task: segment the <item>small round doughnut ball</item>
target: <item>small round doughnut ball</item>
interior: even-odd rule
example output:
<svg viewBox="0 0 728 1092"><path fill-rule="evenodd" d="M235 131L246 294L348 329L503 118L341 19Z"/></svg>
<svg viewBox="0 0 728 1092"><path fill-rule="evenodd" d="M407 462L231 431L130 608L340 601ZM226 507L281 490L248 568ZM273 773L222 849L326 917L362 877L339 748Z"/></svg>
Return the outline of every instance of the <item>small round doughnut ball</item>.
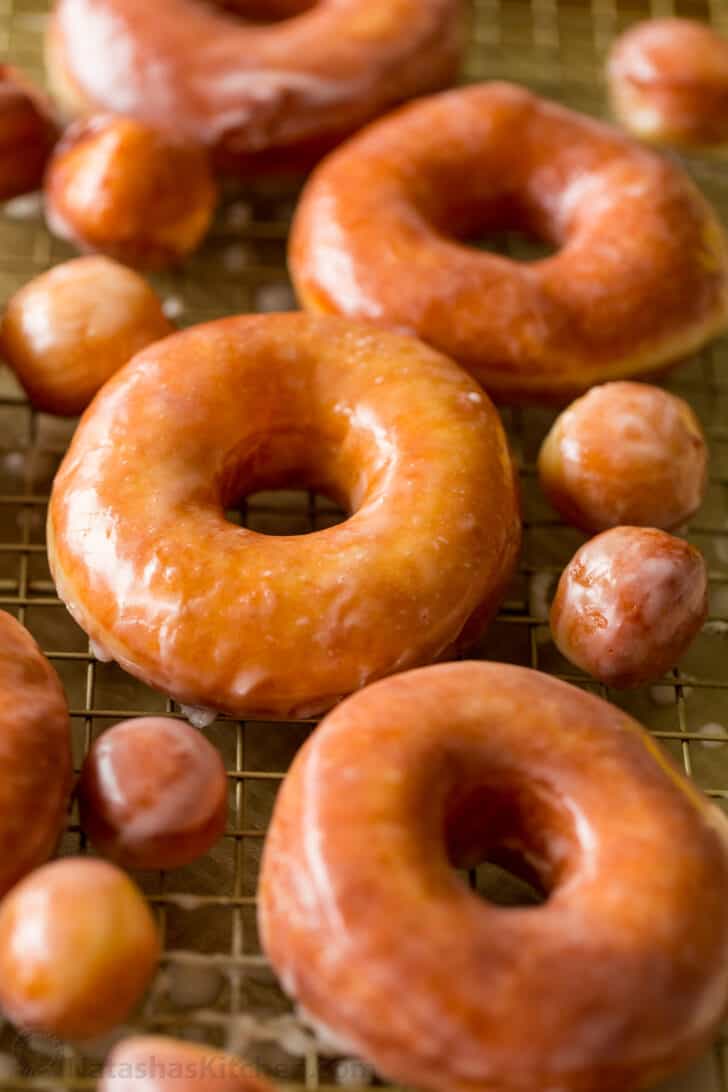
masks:
<svg viewBox="0 0 728 1092"><path fill-rule="evenodd" d="M41 186L45 167L56 137L56 129L49 107L41 93L14 68L6 65L0 65L0 202L34 190Z"/></svg>
<svg viewBox="0 0 728 1092"><path fill-rule="evenodd" d="M670 529L680 526L695 514L703 499L707 483L708 454L705 439L696 416L685 401L657 387L633 382L613 382L592 389L559 416L541 448L538 464L541 487L564 519L589 533L620 525L633 525Z"/></svg>
<svg viewBox="0 0 728 1092"><path fill-rule="evenodd" d="M728 146L728 39L707 24L684 18L666 17L642 21L631 27L616 40L608 60L607 77L613 111L620 122L638 138L655 145L673 145L685 148L717 148Z"/></svg>
<svg viewBox="0 0 728 1092"><path fill-rule="evenodd" d="M274 1092L273 1086L236 1057L210 1048L170 1038L149 1035L132 1037L121 1042L110 1053L98 1086L100 1092L197 1092Z"/></svg>
<svg viewBox="0 0 728 1092"><path fill-rule="evenodd" d="M149 126L129 118L101 115L72 124L56 149L48 169L45 186L47 222L51 231L85 251L99 251L138 268L159 269L179 262L197 247L208 228L216 203L216 191L206 150L195 145L176 143Z"/></svg>
<svg viewBox="0 0 728 1092"><path fill-rule="evenodd" d="M696 636L706 619L708 607L707 571L702 555L686 542L655 528L617 527L598 535L579 549L561 577L550 613L551 628L555 644L567 659L603 683L617 689L641 686L658 678L674 666Z"/></svg>
<svg viewBox="0 0 728 1092"><path fill-rule="evenodd" d="M153 918L140 892L126 875L110 863L86 858L63 858L42 867L18 884L0 904L0 1003L4 1014L21 1029L70 1040L83 1040L105 1034L127 1017L143 994L157 966L160 945Z"/></svg>
<svg viewBox="0 0 728 1092"><path fill-rule="evenodd" d="M95 255L78 258L58 265L27 283L8 302L0 331L0 342L5 359L14 371L33 405L44 412L69 416L80 415L107 380L143 348L172 332L173 327L164 315L159 298L151 287L138 273L106 257Z"/></svg>
<svg viewBox="0 0 728 1092"><path fill-rule="evenodd" d="M224 833L227 815L227 777L221 757L207 739L189 724L169 718L148 717L125 721L109 729L94 743L84 763L78 786L81 825L97 849L123 867L131 869L171 869L188 864L204 854Z"/></svg>

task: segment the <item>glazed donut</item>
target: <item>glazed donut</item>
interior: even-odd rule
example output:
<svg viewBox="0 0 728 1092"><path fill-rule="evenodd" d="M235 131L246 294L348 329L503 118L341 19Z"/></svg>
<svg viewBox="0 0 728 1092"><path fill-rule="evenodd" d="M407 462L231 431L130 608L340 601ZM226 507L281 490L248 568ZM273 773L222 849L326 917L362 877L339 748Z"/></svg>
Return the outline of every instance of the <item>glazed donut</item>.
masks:
<svg viewBox="0 0 728 1092"><path fill-rule="evenodd" d="M0 895L4 895L19 880L51 855L64 828L71 789L72 769L70 723L67 703L57 674L25 628L10 615L0 611L0 808Z"/></svg>
<svg viewBox="0 0 728 1092"><path fill-rule="evenodd" d="M612 129L505 83L469 86L416 103L369 127L322 163L305 189L294 222L290 246L290 268L299 298L308 311L344 314L413 333L461 363L496 398L504 401L563 400L602 380L652 371L689 353L725 326L728 318L728 250L720 222L679 167L634 144ZM470 248L460 241L503 226L521 228L560 248L554 256L526 264Z"/></svg>
<svg viewBox="0 0 728 1092"><path fill-rule="evenodd" d="M728 145L728 40L707 25L687 19L670 17L644 21L631 28L618 38L609 56L607 75L613 111L621 123L637 137L651 143L695 148Z"/></svg>
<svg viewBox="0 0 728 1092"><path fill-rule="evenodd" d="M0 1002L5 1017L24 1030L70 1040L84 1040L103 1035L125 1019L143 994L156 968L160 946L156 926L143 896L125 873L107 862L85 858L64 858L45 865L21 881L0 903Z"/></svg>
<svg viewBox="0 0 728 1092"><path fill-rule="evenodd" d="M259 894L259 922L263 946L285 989L340 1048L370 1060L381 1073L408 1086L444 1092L555 1090L577 1092L637 1089L678 1067L709 1044L728 1002L728 828L724 817L673 768L636 722L595 696L523 667L472 662L434 666L378 682L334 709L300 751L277 799L263 857ZM544 905L504 909L475 896L449 865L470 866L487 858L535 879L548 896Z"/></svg>
<svg viewBox="0 0 728 1092"><path fill-rule="evenodd" d="M35 88L13 67L0 64L0 202L36 189L41 185L44 169L56 136L56 128L48 105L40 92Z"/></svg>
<svg viewBox="0 0 728 1092"><path fill-rule="evenodd" d="M672 529L684 525L700 508L707 485L708 453L705 438L695 414L683 399L648 384L620 381L594 388L560 415L543 443L538 460L539 477L543 490L564 519L589 533L622 524Z"/></svg>
<svg viewBox="0 0 728 1092"><path fill-rule="evenodd" d="M100 1092L273 1092L273 1086L238 1059L228 1054L184 1041L150 1035L133 1037L122 1041L110 1053L98 1087Z"/></svg>
<svg viewBox="0 0 728 1092"><path fill-rule="evenodd" d="M81 827L98 850L124 868L166 870L189 864L208 851L224 832L228 810L227 776L220 754L202 734L188 724L164 717L140 717L114 725L94 742L84 762L77 789Z"/></svg>
<svg viewBox="0 0 728 1092"><path fill-rule="evenodd" d="M173 328L165 316L159 298L147 282L131 270L105 257L88 256L61 263L25 284L8 301L0 330L0 343L4 358L13 370L35 408L49 413L74 416L83 411L103 384L141 349L172 332Z"/></svg>
<svg viewBox="0 0 728 1092"><path fill-rule="evenodd" d="M182 0L61 0L57 0L48 40L47 63L50 82L59 101L70 115L103 110L133 115L174 135L213 148L219 168L236 174L268 168L298 170L367 121L407 98L449 85L456 76L464 37L464 6L461 0L288 0L270 5L260 0L236 0L231 6L242 16L292 18L269 27L241 23L219 8ZM108 63L98 64L98 56L108 57Z"/></svg>
<svg viewBox="0 0 728 1092"><path fill-rule="evenodd" d="M198 146L174 142L156 130L131 118L97 115L69 127L53 153L45 178L45 204L48 227L53 233L84 251L100 251L126 264L145 269L160 269L180 262L199 245L211 221L218 196L207 153Z"/></svg>
<svg viewBox="0 0 728 1092"><path fill-rule="evenodd" d="M131 673L188 705L244 716L311 716L374 678L436 659L479 633L498 605L513 569L520 539L518 494L505 437L492 403L458 367L417 341L337 319L282 314L231 318L188 329L145 350L107 384L86 414L55 480L49 514L49 556L58 591L74 617L103 651ZM226 522L224 510L251 491L295 486L326 493L354 514L341 525L305 536L266 537Z"/></svg>
<svg viewBox="0 0 728 1092"><path fill-rule="evenodd" d="M708 580L705 562L700 552L686 542L657 529L624 526L605 531L580 547L561 576L550 614L552 635L557 646L566 658L608 686L620 689L639 686L658 679L674 666L698 634L708 614Z"/></svg>

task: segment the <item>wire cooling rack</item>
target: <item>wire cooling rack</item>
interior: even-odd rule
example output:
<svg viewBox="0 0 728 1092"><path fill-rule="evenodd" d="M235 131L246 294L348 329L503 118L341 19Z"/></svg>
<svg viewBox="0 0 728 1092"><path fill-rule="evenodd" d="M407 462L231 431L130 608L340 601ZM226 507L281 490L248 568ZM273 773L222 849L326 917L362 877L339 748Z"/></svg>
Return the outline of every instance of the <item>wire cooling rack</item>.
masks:
<svg viewBox="0 0 728 1092"><path fill-rule="evenodd" d="M299 1089L365 1086L376 1078L356 1060L331 1057L295 1017L260 952L255 923L255 890L262 842L277 787L311 724L237 723L220 719L205 731L225 756L230 788L229 821L225 837L203 861L170 874L141 874L136 877L157 914L164 938L163 964L144 1004L117 1036L144 1028L236 1050L281 1083ZM523 474L526 527L522 565L500 614L476 655L537 667L605 695L642 720L703 790L724 807L728 801L728 416L728 341L716 343L676 371L667 384L692 402L710 438L712 469L708 498L689 535L706 556L710 570L711 614L702 634L676 671L651 688L624 695L609 693L577 674L559 656L549 637L546 607L556 579L582 538L559 522L538 492L533 463L552 416L539 410L506 411L505 418ZM93 738L112 723L145 712L177 712L166 699L125 675L117 666L96 662L85 638L56 598L43 543L49 486L74 426L31 411L8 372L0 364L0 607L14 613L35 634L63 679L72 706L76 766ZM716 0L477 0L466 79L509 78L587 112L603 114L602 60L612 36L638 17L674 13L706 19L728 32L728 2ZM282 310L295 306L285 269L285 241L295 194L269 192L229 196L202 251L181 272L156 279L168 313L182 325L237 312ZM0 1032L0 1088L66 1090L91 1087L112 1038L77 1049L63 1043L21 1036L6 1024ZM12 201L0 219L0 298L71 252L45 232L35 198ZM300 492L251 497L237 517L256 529L273 533L303 533L341 518L326 500ZM0 53L39 76L46 5L42 0L0 0ZM673 1092L728 1092L724 1045L721 1041L688 1075L668 1085ZM728 166L694 159L686 165L728 222ZM514 891L486 865L473 880L496 898L507 901ZM74 814L60 848L63 853L87 852ZM506 253L524 257L523 243L513 237L503 244Z"/></svg>

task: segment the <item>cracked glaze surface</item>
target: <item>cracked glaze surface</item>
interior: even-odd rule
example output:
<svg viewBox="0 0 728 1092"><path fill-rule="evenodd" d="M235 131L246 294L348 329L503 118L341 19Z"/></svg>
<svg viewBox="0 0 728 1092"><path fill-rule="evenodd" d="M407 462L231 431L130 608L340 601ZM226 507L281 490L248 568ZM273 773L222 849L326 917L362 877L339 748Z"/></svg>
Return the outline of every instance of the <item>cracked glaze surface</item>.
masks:
<svg viewBox="0 0 728 1092"><path fill-rule="evenodd" d="M307 310L362 318L417 335L466 367L494 397L506 401L561 400L606 379L648 372L686 355L725 326L728 315L728 258L723 227L680 167L635 144L616 130L508 84L494 83L459 89L415 103L374 124L324 161L305 188L290 239L289 261L298 296ZM467 247L460 241L505 228L519 228L558 247L553 257L522 263Z"/></svg>
<svg viewBox="0 0 728 1092"><path fill-rule="evenodd" d="M64 828L71 785L71 754L70 725L67 702L57 675L29 633L10 614L0 611L0 787L0 895L4 893L27 873L44 862L51 854Z"/></svg>
<svg viewBox="0 0 728 1092"><path fill-rule="evenodd" d="M325 146L395 104L417 94L447 86L456 75L463 39L464 7L458 0L323 0L290 20L268 26L244 24L214 6L183 0L67 0L58 0L48 43L48 68L54 91L67 110L75 114L101 109L132 115L181 137L216 147L221 165L231 170L261 166L271 155L280 167Z"/></svg>
<svg viewBox="0 0 728 1092"><path fill-rule="evenodd" d="M524 1092L538 1088L580 1092L639 1088L678 1067L710 1042L728 998L728 858L725 819L668 762L636 722L600 699L534 671L502 664L460 663L427 668L380 682L348 700L330 714L300 751L281 789L265 848L259 896L261 938L284 987L303 1008L391 1079L440 1092ZM541 907L500 908L477 897L449 866L496 859L497 851L518 856L551 895Z"/></svg>
<svg viewBox="0 0 728 1092"><path fill-rule="evenodd" d="M232 318L193 328L146 349L106 385L87 412L56 478L49 513L49 554L59 594L93 641L127 670L186 704L238 714L309 715L377 677L436 659L477 634L497 606L511 573L521 537L516 483L502 426L489 400L460 369L419 342L337 319L292 314ZM226 521L224 509L256 489L305 486L333 496L354 514L341 525L298 537L266 537Z"/></svg>

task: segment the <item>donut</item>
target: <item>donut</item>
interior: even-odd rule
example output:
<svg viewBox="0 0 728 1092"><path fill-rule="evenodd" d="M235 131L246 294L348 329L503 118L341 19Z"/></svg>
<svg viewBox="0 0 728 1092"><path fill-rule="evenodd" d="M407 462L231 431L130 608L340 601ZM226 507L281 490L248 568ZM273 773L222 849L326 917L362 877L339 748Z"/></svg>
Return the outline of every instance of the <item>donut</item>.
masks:
<svg viewBox="0 0 728 1092"><path fill-rule="evenodd" d="M0 202L38 189L41 185L46 164L56 137L56 129L49 107L41 93L16 69L7 65L0 65Z"/></svg>
<svg viewBox="0 0 728 1092"><path fill-rule="evenodd" d="M607 72L612 108L619 121L637 137L649 143L703 149L728 145L728 40L710 27L690 19L668 17L639 22L617 39L609 55Z"/></svg>
<svg viewBox="0 0 728 1092"><path fill-rule="evenodd" d="M690 406L682 399L659 388L641 383L618 381L594 388L559 415L541 448L538 461L539 480L546 495L565 520L590 533L621 525L656 527L667 530L683 526L699 509L707 487L708 453L704 433Z"/></svg>
<svg viewBox="0 0 728 1092"><path fill-rule="evenodd" d="M370 126L323 162L305 188L294 220L288 260L299 300L309 312L340 314L413 333L460 363L499 401L563 401L602 381L656 370L691 352L725 327L728 315L728 249L720 222L681 169L604 125L508 84L488 83L459 89L415 103ZM522 263L463 245L467 239L505 227L521 229L558 248L551 257Z"/></svg>
<svg viewBox="0 0 728 1092"><path fill-rule="evenodd" d="M567 659L607 685L620 689L639 686L659 678L675 665L698 634L708 615L708 582L706 566L701 553L686 542L659 529L623 526L610 529L590 540L578 550L560 578L550 615L551 629L557 647Z"/></svg>
<svg viewBox="0 0 728 1092"><path fill-rule="evenodd" d="M132 1036L122 1041L110 1053L98 1086L100 1092L156 1092L273 1092L273 1086L238 1059L226 1053L184 1041L158 1036Z"/></svg>
<svg viewBox="0 0 728 1092"><path fill-rule="evenodd" d="M69 127L53 153L45 179L46 220L50 231L83 251L101 252L128 265L153 270L179 263L198 246L209 227L218 197L207 153L201 147L174 141L153 128L134 119L96 114Z"/></svg>
<svg viewBox="0 0 728 1092"><path fill-rule="evenodd" d="M202 856L224 833L228 810L226 770L219 753L198 730L170 718L142 717L117 724L95 740L83 764L77 790L81 826L93 844L104 855L126 869L167 870L184 866Z"/></svg>
<svg viewBox="0 0 728 1092"><path fill-rule="evenodd" d="M403 1085L442 1092L523 1092L528 1089L592 1092L638 1089L683 1064L709 1044L728 1002L728 829L725 818L678 773L634 720L591 694L531 670L503 664L464 662L419 669L377 683L347 700L328 716L299 752L278 796L264 851L259 891L259 924L264 948L285 989L309 1019L343 1049L368 1059L381 1073ZM450 866L469 867L483 860L498 862L538 884L546 898L541 905L504 908L475 895Z"/></svg>
<svg viewBox="0 0 728 1092"><path fill-rule="evenodd" d="M25 284L8 301L0 329L0 345L4 358L13 370L35 408L48 413L71 416L80 414L107 380L141 349L172 332L173 328L165 316L159 299L149 284L135 272L105 257L91 255L59 264Z"/></svg>
<svg viewBox="0 0 728 1092"><path fill-rule="evenodd" d="M82 627L110 659L183 704L242 717L255 714L292 718L313 715L374 678L436 659L477 637L496 608L512 573L521 538L517 485L500 419L486 395L453 363L415 340L334 318L280 314L227 318L189 329L144 350L106 385L85 415L55 480L49 513L49 556L59 595ZM329 495L352 515L342 524L304 536L265 536L226 522L224 511L252 491L296 486Z"/></svg>
<svg viewBox="0 0 728 1092"><path fill-rule="evenodd" d="M67 114L86 114L100 110L132 115L173 135L212 149L218 168L231 173L299 171L356 128L405 99L449 85L456 76L464 40L464 3L460 0L289 0L240 0L230 5L239 16L285 19L269 26L253 25L213 6L181 0L65 0L57 0L46 47L50 85ZM108 57L108 63L98 64L98 56Z"/></svg>
<svg viewBox="0 0 728 1092"><path fill-rule="evenodd" d="M160 947L157 931L145 900L130 879L111 863L86 858L64 858L43 866L20 882L0 904L0 1002L5 1016L21 1029L77 1042L103 1035L125 1019L142 996L156 968Z"/></svg>
<svg viewBox="0 0 728 1092"><path fill-rule="evenodd" d="M0 611L0 807L0 895L4 895L19 880L51 855L64 829L72 782L71 738L68 705L58 676L26 629L9 614Z"/></svg>

